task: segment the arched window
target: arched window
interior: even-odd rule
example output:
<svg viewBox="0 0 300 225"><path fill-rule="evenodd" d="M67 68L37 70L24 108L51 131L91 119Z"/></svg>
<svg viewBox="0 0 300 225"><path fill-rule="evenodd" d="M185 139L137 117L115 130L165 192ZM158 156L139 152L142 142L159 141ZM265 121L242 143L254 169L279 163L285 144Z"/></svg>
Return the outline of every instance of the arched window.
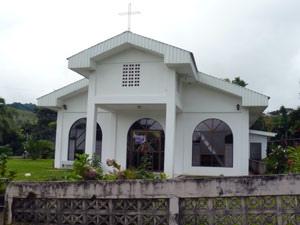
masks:
<svg viewBox="0 0 300 225"><path fill-rule="evenodd" d="M85 149L86 131L86 118L82 118L78 120L72 125L72 126L69 133L69 137L68 156L68 160L69 160L73 161L75 158L75 154L81 154L85 153ZM98 123L97 122L96 141L96 154L101 158L102 138L102 132L100 127Z"/></svg>
<svg viewBox="0 0 300 225"><path fill-rule="evenodd" d="M141 163L141 158L145 155L149 156L150 165L149 171L164 171L164 151L165 135L162 127L157 121L148 118L144 118L137 121L131 126L128 132L127 141L127 168L138 168Z"/></svg>
<svg viewBox="0 0 300 225"><path fill-rule="evenodd" d="M232 132L229 126L224 122L218 119L208 119L198 124L194 131L193 136L192 159L192 166L222 167L233 167L233 137Z"/></svg>

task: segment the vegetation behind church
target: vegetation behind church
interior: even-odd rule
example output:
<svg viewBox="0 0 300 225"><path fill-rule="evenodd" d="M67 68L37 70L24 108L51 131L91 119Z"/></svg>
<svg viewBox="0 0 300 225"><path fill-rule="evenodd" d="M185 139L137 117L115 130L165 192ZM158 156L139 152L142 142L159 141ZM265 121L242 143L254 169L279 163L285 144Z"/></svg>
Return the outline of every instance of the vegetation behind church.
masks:
<svg viewBox="0 0 300 225"><path fill-rule="evenodd" d="M33 142L37 142L39 146L39 157L53 157L56 127L56 112L48 109L40 108L33 104L20 104L22 103L5 104L5 100L2 98L0 98L1 102L0 107L0 146L9 146L12 151L12 155L22 155L26 149L30 152L28 145ZM46 156L44 155L48 153L46 152L50 153ZM51 151L50 148L51 145Z"/></svg>

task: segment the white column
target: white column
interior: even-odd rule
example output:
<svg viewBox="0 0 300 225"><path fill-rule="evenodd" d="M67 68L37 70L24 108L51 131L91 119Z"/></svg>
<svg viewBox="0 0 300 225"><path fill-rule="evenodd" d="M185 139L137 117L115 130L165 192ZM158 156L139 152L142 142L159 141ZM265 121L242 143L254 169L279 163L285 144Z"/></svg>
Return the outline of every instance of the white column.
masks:
<svg viewBox="0 0 300 225"><path fill-rule="evenodd" d="M106 160L109 159L116 158L116 129L117 117L116 113L112 112L111 112L109 116L108 122L109 126L106 133L103 133L103 144L101 161L104 167L106 167Z"/></svg>
<svg viewBox="0 0 300 225"><path fill-rule="evenodd" d="M248 109L241 107L242 114L241 119L242 120L241 123L242 124L241 129L242 130L241 135L241 162L243 162L241 165L241 175L249 175L249 133L249 113Z"/></svg>
<svg viewBox="0 0 300 225"><path fill-rule="evenodd" d="M86 134L85 153L89 155L89 157L92 157L93 152L95 152L96 140L96 134L97 114L97 107L94 101L94 99L96 92L96 74L95 73L91 74L90 73L89 82L88 98L87 109L87 115Z"/></svg>
<svg viewBox="0 0 300 225"><path fill-rule="evenodd" d="M55 168L61 168L61 155L63 151L62 148L62 139L63 121L63 109L62 109L58 111L57 116L56 136L55 145Z"/></svg>
<svg viewBox="0 0 300 225"><path fill-rule="evenodd" d="M171 71L168 74L168 83L167 94L166 115L166 125L165 142L164 171L168 177L169 178L173 178L174 174L174 158L175 140L176 118L176 76L175 72Z"/></svg>
<svg viewBox="0 0 300 225"><path fill-rule="evenodd" d="M92 155L95 151L96 141L96 132L97 114L97 108L95 104L96 103L88 103L87 116L86 136L85 151L85 153L92 157Z"/></svg>

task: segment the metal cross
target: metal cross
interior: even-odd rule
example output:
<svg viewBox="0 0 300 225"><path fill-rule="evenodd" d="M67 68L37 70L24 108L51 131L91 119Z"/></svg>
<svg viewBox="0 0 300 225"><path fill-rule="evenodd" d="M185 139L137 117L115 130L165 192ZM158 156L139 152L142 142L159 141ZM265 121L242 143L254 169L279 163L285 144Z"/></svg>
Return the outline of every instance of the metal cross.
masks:
<svg viewBox="0 0 300 225"><path fill-rule="evenodd" d="M141 14L140 13L139 11L131 11L131 3L129 3L128 8L128 12L123 12L118 14L122 16L125 15L129 16L128 17L128 31L130 31L131 25L131 15L137 14Z"/></svg>

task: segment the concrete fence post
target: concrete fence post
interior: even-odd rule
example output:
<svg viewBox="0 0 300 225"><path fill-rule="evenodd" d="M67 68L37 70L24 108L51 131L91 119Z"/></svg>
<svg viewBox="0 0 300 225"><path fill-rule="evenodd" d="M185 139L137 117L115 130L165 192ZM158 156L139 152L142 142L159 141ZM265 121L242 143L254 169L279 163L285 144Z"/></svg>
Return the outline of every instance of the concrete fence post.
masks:
<svg viewBox="0 0 300 225"><path fill-rule="evenodd" d="M171 225L175 225L179 224L179 198L175 196L172 196L169 200L170 207L169 224Z"/></svg>

